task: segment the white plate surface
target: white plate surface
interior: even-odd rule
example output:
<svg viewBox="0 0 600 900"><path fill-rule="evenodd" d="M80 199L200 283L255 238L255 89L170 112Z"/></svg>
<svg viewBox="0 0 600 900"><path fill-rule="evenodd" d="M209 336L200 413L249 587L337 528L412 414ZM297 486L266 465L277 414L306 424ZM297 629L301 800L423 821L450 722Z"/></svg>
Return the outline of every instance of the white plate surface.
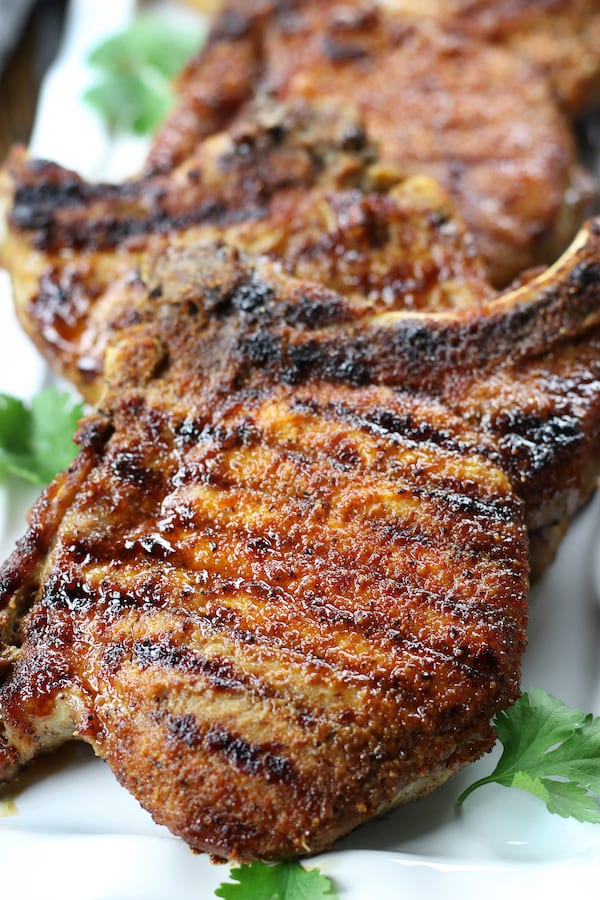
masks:
<svg viewBox="0 0 600 900"><path fill-rule="evenodd" d="M457 900L535 897L597 896L600 873L600 828L549 815L538 800L516 791L489 785L472 795L459 812L454 801L465 786L492 769L498 750L458 775L428 799L401 808L381 821L363 827L313 863L333 878L341 900L373 900L428 898ZM84 746L71 745L54 757L37 763L1 796L0 814L11 812L11 799L17 811L0 818L0 874L3 896L15 900L198 900L211 897L228 870L190 852L185 845L156 824L117 783L107 767ZM600 611L600 497L576 521L555 562L531 597L530 645L524 662L524 687L540 687L585 710L600 713L599 615ZM145 149L138 141L110 142L93 116L80 105L79 93L90 77L82 62L87 47L105 33L124 24L134 8L131 0L74 0L68 33L59 62L48 76L32 143L35 154L55 158L91 177L119 177L134 171ZM0 389L28 397L47 379L46 369L20 333L11 312L8 284L0 277ZM30 489L11 484L0 489L0 548L4 557L24 527L24 510L34 497Z"/></svg>

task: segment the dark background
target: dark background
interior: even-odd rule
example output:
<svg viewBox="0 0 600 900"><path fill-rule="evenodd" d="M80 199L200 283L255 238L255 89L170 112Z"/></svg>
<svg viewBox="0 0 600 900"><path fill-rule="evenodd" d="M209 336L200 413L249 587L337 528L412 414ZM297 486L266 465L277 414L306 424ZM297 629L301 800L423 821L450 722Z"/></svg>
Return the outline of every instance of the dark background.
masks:
<svg viewBox="0 0 600 900"><path fill-rule="evenodd" d="M37 0L30 14L20 38L0 76L0 164L13 142L27 143L34 119L40 84L44 74L58 51L66 13L67 0Z"/></svg>

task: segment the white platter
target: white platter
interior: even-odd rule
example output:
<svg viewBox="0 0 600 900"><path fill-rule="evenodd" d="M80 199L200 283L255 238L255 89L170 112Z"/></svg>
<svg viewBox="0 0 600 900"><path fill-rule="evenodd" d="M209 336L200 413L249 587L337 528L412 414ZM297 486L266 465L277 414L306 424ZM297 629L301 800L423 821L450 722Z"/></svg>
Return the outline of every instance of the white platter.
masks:
<svg viewBox="0 0 600 900"><path fill-rule="evenodd" d="M492 769L498 751L456 776L437 793L358 830L331 852L311 862L333 878L341 900L375 900L427 898L458 900L534 897L597 896L600 877L600 828L549 815L540 801L520 793L489 785L472 795L460 812L454 802L464 786ZM0 813L10 812L13 799L16 810L0 819L0 874L3 896L15 900L201 900L210 898L229 870L191 853L184 844L156 825L87 747L72 745L52 758L37 763L0 795ZM531 596L530 644L524 663L524 687L540 687L585 710L600 713L600 498L596 498L573 525L556 561ZM63 54L47 79L33 140L33 151L78 169L89 177L118 178L134 170L145 149L138 141L110 142L93 116L82 107L78 98L89 75L82 61L88 45L128 20L134 6L130 0L74 0ZM0 389L28 397L48 378L45 367L20 333L12 315L7 281L0 277ZM24 509L34 499L31 490L12 483L0 489L0 550L4 558L24 526Z"/></svg>

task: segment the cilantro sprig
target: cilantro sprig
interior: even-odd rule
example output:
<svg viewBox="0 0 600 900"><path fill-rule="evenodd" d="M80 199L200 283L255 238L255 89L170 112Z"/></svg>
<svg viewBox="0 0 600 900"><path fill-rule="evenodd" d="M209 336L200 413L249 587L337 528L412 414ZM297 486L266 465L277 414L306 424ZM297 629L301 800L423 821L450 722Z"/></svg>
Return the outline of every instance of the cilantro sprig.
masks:
<svg viewBox="0 0 600 900"><path fill-rule="evenodd" d="M83 405L68 394L51 387L37 394L28 407L19 399L0 392L0 476L15 475L34 484L44 485L51 481L57 473L69 465L77 452L73 437L77 424L83 413Z"/></svg>
<svg viewBox="0 0 600 900"><path fill-rule="evenodd" d="M128 28L98 45L91 53L88 60L91 66L98 70L98 81L84 93L83 99L97 111L112 131L132 132L136 134L152 133L157 129L174 102L171 81L181 70L194 51L200 47L205 32L201 25L188 24L185 28L171 23L162 16L147 14L136 17Z"/></svg>
<svg viewBox="0 0 600 900"><path fill-rule="evenodd" d="M259 862L254 862L231 869L230 875L235 883L228 882L221 884L214 895L225 900L338 900L331 881L320 873L317 868L306 869L297 862L288 862L269 865Z"/></svg>
<svg viewBox="0 0 600 900"><path fill-rule="evenodd" d="M572 708L541 690L532 690L523 695L511 708L497 715L494 725L498 738L505 748L495 770L466 789L457 800L460 805L475 789L489 783L495 783L524 790L543 800L550 812L566 818L571 817L583 822L600 823L600 719Z"/></svg>

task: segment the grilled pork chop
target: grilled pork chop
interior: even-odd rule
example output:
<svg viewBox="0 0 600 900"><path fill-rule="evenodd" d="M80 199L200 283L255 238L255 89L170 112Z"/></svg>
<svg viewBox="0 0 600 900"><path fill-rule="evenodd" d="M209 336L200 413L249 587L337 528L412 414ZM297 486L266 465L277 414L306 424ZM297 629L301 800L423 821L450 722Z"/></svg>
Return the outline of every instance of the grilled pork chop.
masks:
<svg viewBox="0 0 600 900"><path fill-rule="evenodd" d="M232 133L208 138L193 157L167 176L152 176L120 186L90 185L56 165L28 160L22 150L14 153L5 175L5 201L10 208L9 233L1 256L11 273L20 320L51 364L75 383L89 400L97 399L103 387L104 350L120 329L138 322L146 288L138 272L167 247L184 248L219 238L228 246L272 255L288 272L344 293L355 307L373 313L403 308L432 309L475 307L492 294L479 254L444 193L427 176L398 181L396 170L381 165L352 113L338 119L319 108L267 106ZM537 512L539 490L554 492L561 475L548 476L548 457L543 446L548 430L561 427L546 410L545 401L524 392L520 415L506 415L514 388L512 375L506 399L497 377L482 406L507 447L507 461L527 500L527 520L530 528L532 573L536 578L551 560L570 517L591 486L570 492L571 503L560 503L550 515ZM587 449L577 433L565 442L563 466L576 447L584 457ZM583 464L577 455L573 470L577 479ZM161 288L155 287L155 303L161 303Z"/></svg>
<svg viewBox="0 0 600 900"><path fill-rule="evenodd" d="M393 12L420 18L431 17L446 30L453 30L511 49L517 56L530 60L545 73L561 103L572 114L580 116L597 106L600 99L600 7L597 0L493 0L383 0L384 5Z"/></svg>
<svg viewBox="0 0 600 900"><path fill-rule="evenodd" d="M283 99L323 100L332 108L356 104L364 116L368 133L378 145L382 159L400 167L404 174L428 173L444 184L456 201L487 262L495 284L504 285L526 267L555 258L574 234L593 187L576 163L574 141L568 122L557 106L549 80L533 64L505 48L437 25L434 18L417 18L393 12L369 0L341 3L306 0L282 3L275 0L233 0L218 17L207 46L190 65L180 82L180 103L159 134L150 156L150 170L167 171L190 155L203 137L230 124L259 89Z"/></svg>
<svg viewBox="0 0 600 900"><path fill-rule="evenodd" d="M378 162L357 118L352 113L332 116L320 107L293 106L256 108L252 118L228 134L214 135L173 172L116 185L92 185L54 164L29 160L22 148L14 151L4 175L4 202L8 209L9 230L0 259L11 274L19 319L50 364L73 382L90 401L101 392L104 350L118 329L136 320L134 298L144 292L136 272L148 256L170 245L186 246L199 240L221 240L230 246L278 258L290 274L319 282L376 311L395 308L438 309L476 305L492 293L481 258L447 195L431 178L418 176L407 179Z"/></svg>
<svg viewBox="0 0 600 900"><path fill-rule="evenodd" d="M273 260L247 258L222 245L174 248L148 264L138 323L123 331L107 355L107 387L98 412L81 424L76 463L50 486L32 512L30 529L0 573L4 676L0 691L0 767L5 777L36 754L74 736L89 741L151 814L196 848L234 859L277 858L319 851L366 819L398 803L427 792L493 744L489 717L516 698L526 619L527 543L523 510L494 421L483 414L489 376L514 389L506 414L520 417L528 385L540 412L567 419L597 469L600 413L600 223L591 223L567 258L542 277L476 310L431 314L374 312L316 284L292 278ZM564 451L564 434L542 424L540 445L556 462Z"/></svg>

